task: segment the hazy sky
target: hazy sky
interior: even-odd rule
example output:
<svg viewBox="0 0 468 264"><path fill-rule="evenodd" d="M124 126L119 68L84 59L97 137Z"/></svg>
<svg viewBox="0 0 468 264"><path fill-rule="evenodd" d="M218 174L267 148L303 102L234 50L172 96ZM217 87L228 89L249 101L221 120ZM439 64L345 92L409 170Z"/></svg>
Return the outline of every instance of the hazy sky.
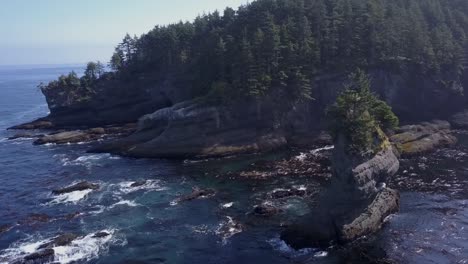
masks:
<svg viewBox="0 0 468 264"><path fill-rule="evenodd" d="M0 0L0 65L81 63L93 60L108 61L116 44L121 40L126 33L140 35L148 31L158 24L166 24L183 20L192 20L199 14L216 10L222 10L228 6L235 8L249 1L245 0Z"/></svg>

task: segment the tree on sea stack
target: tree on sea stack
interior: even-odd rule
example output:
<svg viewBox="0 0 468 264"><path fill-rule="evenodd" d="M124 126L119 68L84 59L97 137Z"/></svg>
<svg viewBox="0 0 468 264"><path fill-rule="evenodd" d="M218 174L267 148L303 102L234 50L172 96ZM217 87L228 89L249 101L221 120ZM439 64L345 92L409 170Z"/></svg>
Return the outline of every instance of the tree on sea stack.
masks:
<svg viewBox="0 0 468 264"><path fill-rule="evenodd" d="M380 142L384 141L386 137L383 131L390 131L398 126L399 120L388 105L383 101L378 99L370 90L371 82L368 75L360 69L358 69L349 75L349 82L345 87L345 89L338 97L335 104L331 106L328 112L330 119L330 130L335 142L342 140L347 142L345 151L349 154L358 154L362 156L372 155L379 151Z"/></svg>

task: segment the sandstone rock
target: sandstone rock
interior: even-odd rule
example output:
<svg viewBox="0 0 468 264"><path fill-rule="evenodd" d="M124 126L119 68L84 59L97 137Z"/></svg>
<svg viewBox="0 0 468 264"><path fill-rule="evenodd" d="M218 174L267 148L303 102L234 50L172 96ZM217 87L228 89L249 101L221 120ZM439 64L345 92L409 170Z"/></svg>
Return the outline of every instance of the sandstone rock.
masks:
<svg viewBox="0 0 468 264"><path fill-rule="evenodd" d="M95 134L105 134L106 132L107 131L103 128L99 127L100 128L92 128L87 130L88 133Z"/></svg>
<svg viewBox="0 0 468 264"><path fill-rule="evenodd" d="M243 107L228 108L220 106L216 106L195 100L180 103L168 108L161 109L151 114L145 115L140 119L137 132L126 139L110 142L91 151L96 152L110 152L134 157L157 158L179 158L202 157L224 156L267 151L287 145L286 137L267 126L268 122L258 119L251 104L247 104Z"/></svg>
<svg viewBox="0 0 468 264"><path fill-rule="evenodd" d="M430 123L425 122L418 125L413 125L401 127L394 136L391 137L391 140L396 146L402 156L412 156L432 151L439 147L443 147L455 144L457 142L457 138L451 134L450 125L447 121L434 121Z"/></svg>
<svg viewBox="0 0 468 264"><path fill-rule="evenodd" d="M372 234L380 229L386 216L399 210L399 195L397 191L386 189L378 189L376 184L384 182L398 171L399 163L392 146L385 135L379 134L375 145L381 149L370 158L365 155L349 154L346 150L345 137L337 137L333 154L333 175L331 184L319 201L319 205L309 214L305 216L297 223L286 229L282 234L282 239L295 248L318 247L326 247L335 242L346 243L363 236Z"/></svg>
<svg viewBox="0 0 468 264"><path fill-rule="evenodd" d="M341 242L347 242L352 241L362 236L374 233L380 229L386 217L394 213L399 211L400 205L400 197L398 191L387 188L385 188L377 194L376 198L372 202L362 214L350 223L344 225L341 229L340 237L339 238Z"/></svg>
<svg viewBox="0 0 468 264"><path fill-rule="evenodd" d="M50 121L43 119L40 119L27 123L15 126L14 126L7 129L20 130L24 130L43 129L49 129L54 128L54 124Z"/></svg>
<svg viewBox="0 0 468 264"><path fill-rule="evenodd" d="M75 143L87 141L91 139L92 139L90 135L90 134L80 131L68 131L66 132L62 132L54 134L44 136L35 141L34 144L39 145L47 144L49 143L56 144Z"/></svg>
<svg viewBox="0 0 468 264"><path fill-rule="evenodd" d="M66 193L68 193L76 191L81 191L89 189L94 190L98 190L100 185L91 183L84 181L65 188L54 190L52 192L53 194L58 195Z"/></svg>

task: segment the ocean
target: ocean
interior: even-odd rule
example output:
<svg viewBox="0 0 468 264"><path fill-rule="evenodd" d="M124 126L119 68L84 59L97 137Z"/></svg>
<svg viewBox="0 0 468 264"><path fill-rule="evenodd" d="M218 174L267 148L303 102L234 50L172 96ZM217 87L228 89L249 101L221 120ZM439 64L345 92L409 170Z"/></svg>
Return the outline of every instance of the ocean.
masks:
<svg viewBox="0 0 468 264"><path fill-rule="evenodd" d="M264 202L273 190L287 186L300 186L304 188L318 184L314 177L276 178L267 181L251 179L241 180L223 176L222 172L234 172L257 160L281 158L281 155L258 155L201 161L178 161L158 159L134 159L104 154L85 153L92 143L34 146L31 139L7 140L16 133L5 128L48 115L46 100L36 86L40 83L52 80L72 70L82 73L84 65L43 66L30 66L0 67L0 225L4 231L0 236L0 263L12 263L36 251L38 246L61 234L72 233L78 236L71 244L55 247L54 263L301 263L342 263L347 260L334 247L326 250L310 249L295 251L278 238L281 231L277 219L265 219L250 215L254 205ZM460 142L456 147L439 150L433 154L402 161L402 168L391 184L402 190L402 212L389 218L382 231L377 234L375 244L385 250L390 258L400 263L468 263L468 134L457 132ZM310 211L308 200L295 197L281 202L287 216L282 221L298 218ZM99 185L99 190L74 192L55 196L50 192L82 181L88 181ZM195 188L211 188L217 191L215 196L182 203L176 201L180 195L189 193ZM110 235L101 238L94 235L103 231ZM143 185L132 187L133 182L147 181Z"/></svg>

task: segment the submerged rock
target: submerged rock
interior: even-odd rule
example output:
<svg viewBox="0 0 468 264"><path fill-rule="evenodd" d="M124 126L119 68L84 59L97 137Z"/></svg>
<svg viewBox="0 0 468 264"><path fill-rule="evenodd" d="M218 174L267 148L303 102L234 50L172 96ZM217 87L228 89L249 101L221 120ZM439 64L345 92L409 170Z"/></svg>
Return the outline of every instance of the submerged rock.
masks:
<svg viewBox="0 0 468 264"><path fill-rule="evenodd" d="M13 226L9 224L2 224L4 225L0 225L0 235L7 232L13 228Z"/></svg>
<svg viewBox="0 0 468 264"><path fill-rule="evenodd" d="M95 234L91 237L96 238L101 238L106 237L110 235L108 232L99 232Z"/></svg>
<svg viewBox="0 0 468 264"><path fill-rule="evenodd" d="M302 197L307 195L307 191L304 189L296 188L293 188L289 189L282 189L276 190L271 193L271 197L275 199L280 199L289 197L296 196Z"/></svg>
<svg viewBox="0 0 468 264"><path fill-rule="evenodd" d="M46 223L54 219L50 216L46 214L37 214L33 213L35 214L31 214L23 220L19 221L20 224L24 224L31 225L38 223Z"/></svg>
<svg viewBox="0 0 468 264"><path fill-rule="evenodd" d="M182 196L176 199L176 203L184 202L206 197L213 196L216 192L215 190L211 189L194 189L192 193L187 195Z"/></svg>
<svg viewBox="0 0 468 264"><path fill-rule="evenodd" d="M74 185L60 189L54 190L52 192L53 194L58 195L66 193L68 193L76 191L81 191L90 189L93 190L98 190L100 185L91 183L84 181Z"/></svg>
<svg viewBox="0 0 468 264"><path fill-rule="evenodd" d="M53 262L54 258L55 251L51 248L47 248L31 254L24 257L24 264L37 264L48 263Z"/></svg>
<svg viewBox="0 0 468 264"><path fill-rule="evenodd" d="M74 234L68 233L57 236L53 240L38 247L38 249L46 249L55 247L60 246L64 246L68 245L74 240L79 236Z"/></svg>
<svg viewBox="0 0 468 264"><path fill-rule="evenodd" d="M426 122L416 125L410 125L401 127L391 138L392 143L394 143L402 156L412 156L432 151L439 147L443 147L455 144L457 142L457 138L451 134L450 123L446 121L437 121L429 122L431 123Z"/></svg>
<svg viewBox="0 0 468 264"><path fill-rule="evenodd" d="M272 205L265 204L261 204L254 207L253 212L255 215L264 216L272 216L277 214L281 212L281 209L278 208Z"/></svg>
<svg viewBox="0 0 468 264"><path fill-rule="evenodd" d="M147 182L146 180L141 180L143 181L138 181L131 184L130 187L134 188L136 187L140 187L148 183Z"/></svg>

